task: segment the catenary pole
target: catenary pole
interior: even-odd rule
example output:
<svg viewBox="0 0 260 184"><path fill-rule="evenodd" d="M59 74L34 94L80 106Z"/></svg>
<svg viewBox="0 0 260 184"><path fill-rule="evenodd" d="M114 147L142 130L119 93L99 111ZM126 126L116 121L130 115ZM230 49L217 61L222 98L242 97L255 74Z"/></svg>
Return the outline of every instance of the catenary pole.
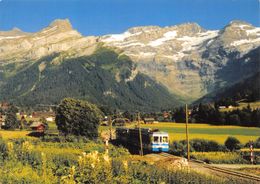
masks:
<svg viewBox="0 0 260 184"><path fill-rule="evenodd" d="M112 139L112 117L110 116L108 116L109 130L110 134L109 138L110 136L110 142Z"/></svg>
<svg viewBox="0 0 260 184"><path fill-rule="evenodd" d="M140 145L140 155L143 156L143 151L142 138L141 130L140 121L140 114L138 111L138 118L137 116L138 120L139 133Z"/></svg>
<svg viewBox="0 0 260 184"><path fill-rule="evenodd" d="M186 114L186 135L187 149L187 158L189 162L190 160L190 151L189 138L188 133L189 135L188 126L188 108L187 103L185 107L186 111L185 110Z"/></svg>

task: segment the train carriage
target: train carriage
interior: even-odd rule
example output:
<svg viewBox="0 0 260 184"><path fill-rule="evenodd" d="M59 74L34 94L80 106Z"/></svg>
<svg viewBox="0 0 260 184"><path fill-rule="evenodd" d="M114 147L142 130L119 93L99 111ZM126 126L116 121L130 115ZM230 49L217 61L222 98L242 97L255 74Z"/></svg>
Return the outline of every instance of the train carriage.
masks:
<svg viewBox="0 0 260 184"><path fill-rule="evenodd" d="M169 138L168 133L164 132L153 132L152 136L151 145L151 150L154 152L168 152L169 150L169 140L168 140Z"/></svg>
<svg viewBox="0 0 260 184"><path fill-rule="evenodd" d="M148 151L153 152L168 152L169 150L169 138L168 133L159 131L157 128L157 130L153 130L146 128L141 128L140 132L141 130L143 148ZM138 147L140 147L140 143L139 130L138 128L117 128L116 131L116 139L120 142L126 145L130 145Z"/></svg>

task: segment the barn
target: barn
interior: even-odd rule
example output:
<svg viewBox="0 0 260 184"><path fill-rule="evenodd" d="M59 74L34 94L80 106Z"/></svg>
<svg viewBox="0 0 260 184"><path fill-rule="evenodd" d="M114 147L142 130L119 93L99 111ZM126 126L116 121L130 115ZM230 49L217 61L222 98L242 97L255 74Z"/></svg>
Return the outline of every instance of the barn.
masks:
<svg viewBox="0 0 260 184"><path fill-rule="evenodd" d="M46 125L40 122L34 122L30 125L30 129L31 128L33 132L40 132L41 133L45 131L46 127Z"/></svg>

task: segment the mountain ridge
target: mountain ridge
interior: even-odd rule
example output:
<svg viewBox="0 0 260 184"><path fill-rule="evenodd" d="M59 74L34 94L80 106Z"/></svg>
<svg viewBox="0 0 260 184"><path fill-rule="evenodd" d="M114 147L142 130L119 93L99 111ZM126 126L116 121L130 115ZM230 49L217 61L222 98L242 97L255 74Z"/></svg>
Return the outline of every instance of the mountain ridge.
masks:
<svg viewBox="0 0 260 184"><path fill-rule="evenodd" d="M39 32L26 34L19 30L14 30L18 35L5 36L0 31L0 85L5 84L9 77L14 75L22 69L38 61L42 58L58 54L51 62L58 66L62 64L65 60L74 59L75 61L82 56L92 56L100 46L111 49L116 52L119 56L128 56L135 66L135 70L131 72L131 79L134 80L138 73L144 75L164 87L170 93L179 98L186 99L190 102L194 101L221 88L229 86L243 79L246 74L242 72L235 72L242 69L254 73L259 69L245 63L260 63L259 58L255 57L245 57L249 53L260 46L260 27L254 27L250 24L242 21L235 21L231 22L221 30L207 30L203 28L196 23L188 23L172 26L161 27L159 26L142 26L130 28L121 34L113 34L101 36L82 36L78 31L74 30L69 20L58 19L49 24L46 28L41 29ZM45 65L41 63L38 67L44 70ZM10 69L11 65L15 66L14 70ZM106 60L106 54L101 59Z"/></svg>

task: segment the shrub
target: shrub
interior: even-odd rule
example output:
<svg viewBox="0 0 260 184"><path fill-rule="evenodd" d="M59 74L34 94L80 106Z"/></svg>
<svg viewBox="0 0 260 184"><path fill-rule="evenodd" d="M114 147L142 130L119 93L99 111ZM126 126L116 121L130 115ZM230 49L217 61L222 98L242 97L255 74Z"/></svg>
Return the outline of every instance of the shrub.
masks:
<svg viewBox="0 0 260 184"><path fill-rule="evenodd" d="M16 114L18 112L18 108L13 105L11 105L7 110L6 114L5 125L2 127L5 129L15 129L19 127L19 123L17 119Z"/></svg>
<svg viewBox="0 0 260 184"><path fill-rule="evenodd" d="M190 141L190 145L192 146L195 151L202 152L219 151L224 151L226 150L225 146L220 144L215 141L210 140L198 139L194 139Z"/></svg>
<svg viewBox="0 0 260 184"><path fill-rule="evenodd" d="M260 148L260 136L255 142L255 148Z"/></svg>
<svg viewBox="0 0 260 184"><path fill-rule="evenodd" d="M227 151L227 148L223 145L220 144L215 141L200 139L193 139L189 141L190 145L190 151L204 152L217 151ZM183 156L187 154L187 145L185 140L180 140L182 141L175 141L171 144L170 145L170 152L174 154L179 156Z"/></svg>
<svg viewBox="0 0 260 184"><path fill-rule="evenodd" d="M54 143L58 142L62 142L61 141L59 136L54 136L46 135L41 137L40 136L41 141L46 142L54 142L52 143L56 142Z"/></svg>
<svg viewBox="0 0 260 184"><path fill-rule="evenodd" d="M237 138L233 137L228 137L226 141L225 140L225 145L227 148L228 149L231 151L233 151L238 150L242 147L240 142Z"/></svg>
<svg viewBox="0 0 260 184"><path fill-rule="evenodd" d="M249 148L251 144L253 144L253 148L260 148L260 136L256 141L253 142L251 141L248 142L243 146Z"/></svg>
<svg viewBox="0 0 260 184"><path fill-rule="evenodd" d="M243 159L243 157L240 153L232 152L195 152L190 155L196 159L203 161L207 163L224 164L241 164L248 163L247 161Z"/></svg>
<svg viewBox="0 0 260 184"><path fill-rule="evenodd" d="M169 152L175 155L182 156L186 156L187 154L187 144L185 140L180 140L182 141L175 141L171 144L170 145L170 150ZM192 146L190 144L190 151L193 151L194 150Z"/></svg>
<svg viewBox="0 0 260 184"><path fill-rule="evenodd" d="M90 103L86 101L78 100L70 98L65 98L58 107L57 109L56 116L56 122L58 130L64 134L65 135L70 135L83 136L89 139L96 139L98 135L98 129L99 121L101 117L101 112L95 105Z"/></svg>
<svg viewBox="0 0 260 184"><path fill-rule="evenodd" d="M27 164L31 166L31 167L35 169L40 170L40 169L42 165L41 153L33 151L34 152L24 151L19 151L21 152L15 154L17 154L17 159L23 163L24 165Z"/></svg>
<svg viewBox="0 0 260 184"><path fill-rule="evenodd" d="M51 167L53 173L57 176L61 176L65 174L70 167L77 164L77 160L75 156L71 154L56 154L52 155L47 155L49 162L48 166Z"/></svg>
<svg viewBox="0 0 260 184"><path fill-rule="evenodd" d="M8 147L5 141L0 137L0 161L4 161L8 156Z"/></svg>
<svg viewBox="0 0 260 184"><path fill-rule="evenodd" d="M5 163L4 167L1 167L0 170L0 183L6 184L17 183L21 183L25 184L34 183L40 184L51 183L58 183L58 178L52 175L52 173L46 173L46 175L39 174L38 170L36 170L29 165L25 165L18 161L11 160L6 162Z"/></svg>

